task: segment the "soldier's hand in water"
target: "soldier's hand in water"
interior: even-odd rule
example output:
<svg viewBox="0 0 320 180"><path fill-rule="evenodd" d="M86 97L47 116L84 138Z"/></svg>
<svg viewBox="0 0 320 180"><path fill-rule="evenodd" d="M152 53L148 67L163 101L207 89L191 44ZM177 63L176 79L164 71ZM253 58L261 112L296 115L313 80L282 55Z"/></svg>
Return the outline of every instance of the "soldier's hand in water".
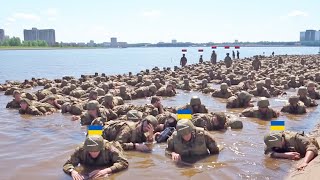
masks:
<svg viewBox="0 0 320 180"><path fill-rule="evenodd" d="M136 150L144 152L146 151L150 151L150 149L148 148L149 147L144 144L140 144L136 143L135 146Z"/></svg>
<svg viewBox="0 0 320 180"><path fill-rule="evenodd" d="M287 153L283 153L286 155L287 159L296 160L300 159L300 153L296 152L285 152Z"/></svg>
<svg viewBox="0 0 320 180"><path fill-rule="evenodd" d="M296 169L299 171L303 171L308 164L309 163L302 162Z"/></svg>
<svg viewBox="0 0 320 180"><path fill-rule="evenodd" d="M99 171L92 176L94 177L90 176L94 179L100 177L106 177L111 173L111 169L110 168L106 168L106 169L101 170L97 170ZM93 172L95 172L94 170Z"/></svg>
<svg viewBox="0 0 320 180"><path fill-rule="evenodd" d="M180 154L178 154L174 152L172 152L172 156L171 154L172 158L172 160L175 162L177 162L181 160L181 158Z"/></svg>
<svg viewBox="0 0 320 180"><path fill-rule="evenodd" d="M75 180L84 180L84 177L75 170L74 169L71 173L72 179Z"/></svg>

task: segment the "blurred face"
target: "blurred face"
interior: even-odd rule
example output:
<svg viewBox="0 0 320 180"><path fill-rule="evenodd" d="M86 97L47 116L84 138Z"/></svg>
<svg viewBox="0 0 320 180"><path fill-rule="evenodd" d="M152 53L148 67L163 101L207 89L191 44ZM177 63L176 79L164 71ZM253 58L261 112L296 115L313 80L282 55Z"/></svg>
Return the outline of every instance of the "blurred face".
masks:
<svg viewBox="0 0 320 180"><path fill-rule="evenodd" d="M89 151L89 155L93 158L94 158L94 159L98 157L100 153L100 151L96 151L95 153L95 151L91 151L90 153Z"/></svg>
<svg viewBox="0 0 320 180"><path fill-rule="evenodd" d="M315 91L315 87L313 86L309 86L307 87L308 91Z"/></svg>
<svg viewBox="0 0 320 180"><path fill-rule="evenodd" d="M97 100L97 95L91 95L90 98L92 100Z"/></svg>
<svg viewBox="0 0 320 180"><path fill-rule="evenodd" d="M259 108L259 111L262 113L266 113L268 109L269 108Z"/></svg>
<svg viewBox="0 0 320 180"><path fill-rule="evenodd" d="M213 121L213 125L216 126L220 125L219 124L219 122L216 116L214 116L212 120Z"/></svg>
<svg viewBox="0 0 320 180"><path fill-rule="evenodd" d="M88 110L88 114L95 117L97 116L97 110L95 109L91 110Z"/></svg>
<svg viewBox="0 0 320 180"><path fill-rule="evenodd" d="M16 94L14 97L15 100L19 102L21 99L21 94Z"/></svg>
<svg viewBox="0 0 320 180"><path fill-rule="evenodd" d="M52 105L54 104L54 100L49 100L46 102Z"/></svg>
<svg viewBox="0 0 320 180"><path fill-rule="evenodd" d="M144 132L148 132L149 128L148 129L149 124L148 121L143 121L142 126L143 133Z"/></svg>
<svg viewBox="0 0 320 180"><path fill-rule="evenodd" d="M193 105L192 107L194 111L196 111L200 109L200 105Z"/></svg>
<svg viewBox="0 0 320 180"><path fill-rule="evenodd" d="M20 105L21 109L26 110L28 108L28 104L24 102L21 102Z"/></svg>
<svg viewBox="0 0 320 180"><path fill-rule="evenodd" d="M186 141L190 141L192 136L192 133L190 133L181 137Z"/></svg>
<svg viewBox="0 0 320 180"><path fill-rule="evenodd" d="M167 86L166 89L166 91L172 91L173 90L172 86Z"/></svg>

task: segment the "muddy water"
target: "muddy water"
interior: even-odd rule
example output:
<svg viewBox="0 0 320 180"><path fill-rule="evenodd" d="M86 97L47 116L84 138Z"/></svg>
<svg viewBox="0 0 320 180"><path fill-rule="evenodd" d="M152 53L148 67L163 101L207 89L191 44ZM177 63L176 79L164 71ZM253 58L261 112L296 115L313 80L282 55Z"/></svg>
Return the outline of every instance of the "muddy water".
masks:
<svg viewBox="0 0 320 180"><path fill-rule="evenodd" d="M169 158L164 155L166 144L155 144L153 153L126 152L130 165L128 170L112 176L109 179L220 179L283 179L294 162L287 160L277 160L268 158L263 155L263 135L269 131L269 122L254 119L242 118L245 127L241 130L227 130L223 132L212 132L223 149L219 155L212 156L199 160L194 163L175 165ZM78 122L74 122L70 121L71 116L58 113L50 116L38 117L22 116L15 110L9 110L5 109L5 105L11 98L0 93L0 120L1 124L0 129L0 180L13 179L31 179L35 180L52 179L71 179L62 172L62 166L68 157L74 150L85 138L85 127L81 127ZM164 98L162 103L166 106L177 106L182 105L188 102L191 96L196 95L200 96L203 103L207 106L210 111L225 111L237 117L241 109L231 110L226 111L225 104L225 100L217 99L211 97L197 92L187 92L179 91L179 94L174 98ZM317 123L320 111L319 108L312 108L307 115L297 116L291 116L283 115L278 118L286 121L286 129L291 130L303 130L307 132L311 131ZM288 97L281 97L276 99L271 99L271 106L280 109ZM149 98L131 101L130 103L137 104L142 104L149 103ZM292 89L287 95L296 93Z"/></svg>

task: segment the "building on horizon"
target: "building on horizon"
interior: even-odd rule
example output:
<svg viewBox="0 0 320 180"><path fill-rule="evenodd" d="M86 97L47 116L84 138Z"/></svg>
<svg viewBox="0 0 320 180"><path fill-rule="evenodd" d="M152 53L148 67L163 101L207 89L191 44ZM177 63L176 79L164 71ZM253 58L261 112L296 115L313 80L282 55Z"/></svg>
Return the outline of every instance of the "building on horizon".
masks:
<svg viewBox="0 0 320 180"><path fill-rule="evenodd" d="M175 40L174 38L172 41L172 44L176 44L177 42L176 38Z"/></svg>
<svg viewBox="0 0 320 180"><path fill-rule="evenodd" d="M118 47L118 45L117 38L115 37L111 37L110 40L110 46L113 47Z"/></svg>
<svg viewBox="0 0 320 180"><path fill-rule="evenodd" d="M301 42L305 41L305 32L300 32L300 42Z"/></svg>
<svg viewBox="0 0 320 180"><path fill-rule="evenodd" d="M24 41L34 41L41 40L46 41L48 45L55 45L56 42L55 37L55 30L53 29L44 29L40 30L36 28L31 28L33 29L29 30L24 29Z"/></svg>
<svg viewBox="0 0 320 180"><path fill-rule="evenodd" d="M92 47L96 46L95 45L94 40L90 40L89 44L88 42L87 45L87 46Z"/></svg>
<svg viewBox="0 0 320 180"><path fill-rule="evenodd" d="M315 37L315 41L320 41L320 30L318 31L316 31Z"/></svg>
<svg viewBox="0 0 320 180"><path fill-rule="evenodd" d="M0 29L0 41L4 41L5 39L5 34L4 29Z"/></svg>
<svg viewBox="0 0 320 180"><path fill-rule="evenodd" d="M305 35L305 41L315 41L315 37L316 31L314 30L306 30Z"/></svg>

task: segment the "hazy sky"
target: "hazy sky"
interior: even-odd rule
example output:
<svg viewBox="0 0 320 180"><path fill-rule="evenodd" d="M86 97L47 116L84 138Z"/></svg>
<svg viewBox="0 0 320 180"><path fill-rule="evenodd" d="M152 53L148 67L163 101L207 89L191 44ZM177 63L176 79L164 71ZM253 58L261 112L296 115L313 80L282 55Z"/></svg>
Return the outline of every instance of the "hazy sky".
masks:
<svg viewBox="0 0 320 180"><path fill-rule="evenodd" d="M112 0L57 0L53 1L35 0L28 0L24 1L20 0L0 0L1 9L0 12L0 28L5 29L5 33L10 36L17 36L23 38L23 29L31 29L32 27L43 28L52 28L56 30L56 40L66 42L87 42L90 40L97 42L109 42L112 36L118 37L118 41L126 41L130 43L143 42L148 42L155 43L160 41L168 42L174 39L183 42L222 42L238 40L243 41L295 41L299 40L299 32L308 29L320 29L320 0L230 0L226 1L222 0Z"/></svg>

